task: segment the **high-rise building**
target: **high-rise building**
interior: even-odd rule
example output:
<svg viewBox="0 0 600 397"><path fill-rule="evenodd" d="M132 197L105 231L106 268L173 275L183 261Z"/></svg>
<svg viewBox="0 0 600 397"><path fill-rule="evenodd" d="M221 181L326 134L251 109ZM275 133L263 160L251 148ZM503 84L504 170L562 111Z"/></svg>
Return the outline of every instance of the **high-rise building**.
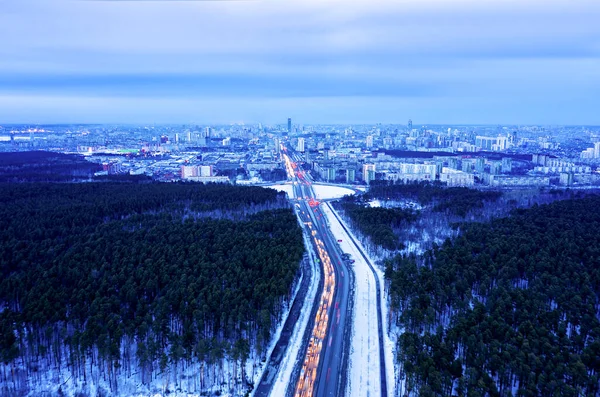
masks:
<svg viewBox="0 0 600 397"><path fill-rule="evenodd" d="M501 174L502 170L502 162L500 161L491 161L490 164L490 174L493 175L497 175Z"/></svg>
<svg viewBox="0 0 600 397"><path fill-rule="evenodd" d="M481 157L480 157L476 159L475 168L476 171L480 173L483 173L485 169L485 159Z"/></svg>
<svg viewBox="0 0 600 397"><path fill-rule="evenodd" d="M594 145L594 158L600 158L600 142L595 142Z"/></svg>
<svg viewBox="0 0 600 397"><path fill-rule="evenodd" d="M366 148L368 149L372 147L373 147L373 137L372 135L368 135L366 138Z"/></svg>
<svg viewBox="0 0 600 397"><path fill-rule="evenodd" d="M287 123L287 129L288 133L291 133L292 129L292 122L291 118L288 118Z"/></svg>
<svg viewBox="0 0 600 397"><path fill-rule="evenodd" d="M493 150L493 145L497 145L497 137L477 136L476 135L475 142L475 146L484 150L489 150L489 151Z"/></svg>
<svg viewBox="0 0 600 397"><path fill-rule="evenodd" d="M512 170L512 158L508 157L506 158L502 158L501 169L503 173L510 173Z"/></svg>
<svg viewBox="0 0 600 397"><path fill-rule="evenodd" d="M346 183L354 183L356 178L356 173L355 169L351 168L348 168L346 171Z"/></svg>
<svg viewBox="0 0 600 397"><path fill-rule="evenodd" d="M278 155L280 154L280 142L278 138L274 138L275 153Z"/></svg>
<svg viewBox="0 0 600 397"><path fill-rule="evenodd" d="M303 137L299 137L301 138L298 138L297 147L297 151L302 152L306 151L305 150L305 140Z"/></svg>
<svg viewBox="0 0 600 397"><path fill-rule="evenodd" d="M505 136L498 136L496 140L496 144L495 149L498 150L503 150L507 149L509 140L509 138Z"/></svg>
<svg viewBox="0 0 600 397"><path fill-rule="evenodd" d="M213 169L212 165L208 165L206 166L200 166L199 169L199 176L207 177L208 176L213 176Z"/></svg>
<svg viewBox="0 0 600 397"><path fill-rule="evenodd" d="M204 135L206 138L210 138L211 137L212 129L211 127L205 127L205 131Z"/></svg>
<svg viewBox="0 0 600 397"><path fill-rule="evenodd" d="M393 141L391 137L388 136L383 138L383 144L385 149L390 149L392 146Z"/></svg>
<svg viewBox="0 0 600 397"><path fill-rule="evenodd" d="M371 183L369 182L375 179L375 164L364 164L363 167L363 179L367 184L367 185Z"/></svg>
<svg viewBox="0 0 600 397"><path fill-rule="evenodd" d="M198 167L196 166L181 166L181 178L184 179L191 177L199 176L198 175Z"/></svg>
<svg viewBox="0 0 600 397"><path fill-rule="evenodd" d="M408 124L407 126L409 131L412 131L413 127L413 124L411 119L408 120Z"/></svg>

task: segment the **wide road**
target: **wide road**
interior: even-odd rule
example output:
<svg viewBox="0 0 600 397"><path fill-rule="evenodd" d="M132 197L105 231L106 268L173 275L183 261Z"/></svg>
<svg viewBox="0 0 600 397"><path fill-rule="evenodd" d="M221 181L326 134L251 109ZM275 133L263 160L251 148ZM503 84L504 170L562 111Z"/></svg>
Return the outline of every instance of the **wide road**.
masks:
<svg viewBox="0 0 600 397"><path fill-rule="evenodd" d="M297 168L294 161L285 155L288 171L293 174L294 195L301 211L303 220L310 219L311 235L321 262L324 278L323 294L317 298L319 306L315 316L313 328L308 346L305 352L301 372L294 391L294 396L341 396L345 394L348 362L348 354L351 325L351 319L353 274L341 257L339 246L329 230L325 218L315 197L311 182L305 174Z"/></svg>

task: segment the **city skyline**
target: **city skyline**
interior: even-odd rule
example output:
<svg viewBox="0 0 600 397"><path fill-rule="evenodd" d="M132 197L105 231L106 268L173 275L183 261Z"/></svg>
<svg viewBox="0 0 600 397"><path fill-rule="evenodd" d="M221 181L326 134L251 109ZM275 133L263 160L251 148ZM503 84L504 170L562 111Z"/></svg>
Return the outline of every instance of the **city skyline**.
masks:
<svg viewBox="0 0 600 397"><path fill-rule="evenodd" d="M417 124L599 124L597 90L600 85L600 29L595 22L600 15L600 6L591 1L511 2L491 1L483 5L472 1L378 2L287 2L283 4L266 1L231 2L211 1L58 1L28 0L18 3L0 2L0 37L11 37L0 49L0 123L283 123L289 117L307 124L405 123L411 117Z"/></svg>

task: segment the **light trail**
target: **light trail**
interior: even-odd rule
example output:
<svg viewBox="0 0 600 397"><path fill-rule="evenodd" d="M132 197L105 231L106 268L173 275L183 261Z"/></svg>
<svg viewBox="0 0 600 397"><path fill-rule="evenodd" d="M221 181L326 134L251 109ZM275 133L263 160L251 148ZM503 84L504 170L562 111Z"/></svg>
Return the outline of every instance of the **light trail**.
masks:
<svg viewBox="0 0 600 397"><path fill-rule="evenodd" d="M332 304L335 287L335 273L328 254L322 241L316 237L316 232L313 236L313 238L318 250L319 257L322 261L325 272L325 278L323 292L320 299L319 308L316 315L313 329L294 395L298 397L305 397L313 395L316 376L322 348L329 322L329 316L328 311Z"/></svg>
<svg viewBox="0 0 600 397"><path fill-rule="evenodd" d="M324 274L324 285L315 319L314 325L296 386L294 395L298 397L304 397L313 396L316 377L324 340L326 336L329 323L329 310L332 305L336 282L334 269L329 255L325 247L323 242L319 237L317 230L313 229L311 224L311 237L317 249L318 255L323 266ZM285 162L288 175L291 179L298 177L297 172L297 165L291 161L288 155L284 153L283 157ZM304 186L309 184L306 180L298 178ZM309 198L305 197L301 199L307 203ZM310 204L307 208L311 210Z"/></svg>

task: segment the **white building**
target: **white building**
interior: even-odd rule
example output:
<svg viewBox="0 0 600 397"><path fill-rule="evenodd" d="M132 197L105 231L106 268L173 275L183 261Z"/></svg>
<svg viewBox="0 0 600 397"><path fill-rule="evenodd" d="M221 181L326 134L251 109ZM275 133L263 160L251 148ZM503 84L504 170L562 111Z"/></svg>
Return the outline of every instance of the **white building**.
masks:
<svg viewBox="0 0 600 397"><path fill-rule="evenodd" d="M474 186L474 174L469 173L461 171L446 167L443 167L440 176L440 182L444 182L449 186Z"/></svg>
<svg viewBox="0 0 600 397"><path fill-rule="evenodd" d="M297 143L297 151L302 152L306 151L305 150L305 138L301 137L299 137Z"/></svg>
<svg viewBox="0 0 600 397"><path fill-rule="evenodd" d="M368 184L370 184L370 180L371 181L375 179L375 172L376 168L375 164L364 164L363 167L363 180Z"/></svg>

